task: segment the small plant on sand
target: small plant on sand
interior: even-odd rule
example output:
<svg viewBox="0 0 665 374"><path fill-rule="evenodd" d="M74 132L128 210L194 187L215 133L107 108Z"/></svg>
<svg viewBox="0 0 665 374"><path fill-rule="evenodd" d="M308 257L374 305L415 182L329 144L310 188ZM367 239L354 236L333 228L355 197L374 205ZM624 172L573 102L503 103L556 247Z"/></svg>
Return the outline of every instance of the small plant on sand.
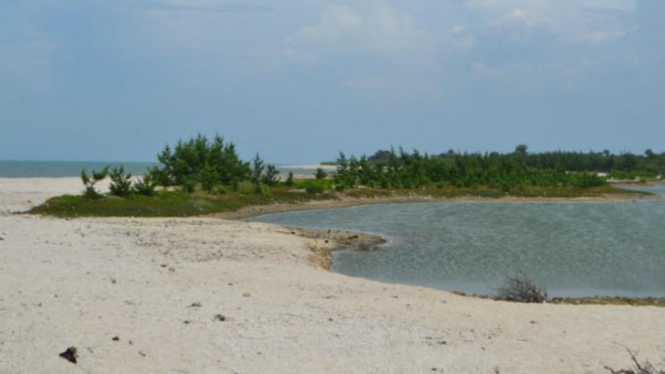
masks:
<svg viewBox="0 0 665 374"><path fill-rule="evenodd" d="M294 177L293 172L289 172L287 179L285 182L285 185L290 187L294 185Z"/></svg>
<svg viewBox="0 0 665 374"><path fill-rule="evenodd" d="M147 174L135 182L133 186L133 191L141 195L146 196L153 196L155 191L156 185L149 173Z"/></svg>
<svg viewBox="0 0 665 374"><path fill-rule="evenodd" d="M81 179L84 185L85 189L84 193L84 197L92 199L100 198L101 194L95 189L95 184L107 177L109 168L106 167L97 173L94 169L89 176L84 168L81 172Z"/></svg>
<svg viewBox="0 0 665 374"><path fill-rule="evenodd" d="M279 172L275 166L271 164L268 164L266 168L266 172L265 173L262 177L262 182L267 185L270 186L275 186L279 180L278 175L279 177Z"/></svg>
<svg viewBox="0 0 665 374"><path fill-rule="evenodd" d="M527 303L544 303L547 299L547 292L531 280L523 273L519 273L516 275L508 278L503 286L499 287L495 299L507 301Z"/></svg>
<svg viewBox="0 0 665 374"><path fill-rule="evenodd" d="M665 374L665 368L658 369L648 361L640 362L637 357L637 352L633 351L628 348L626 348L633 364L633 367L628 369L622 369L616 370L605 365L605 367L608 371L613 374Z"/></svg>
<svg viewBox="0 0 665 374"><path fill-rule="evenodd" d="M308 181L305 185L305 189L307 193L312 194L321 194L326 191L325 190L325 185L321 181L317 180L313 181Z"/></svg>
<svg viewBox="0 0 665 374"><path fill-rule="evenodd" d="M258 152L252 162L251 173L251 180L254 185L254 192L260 194L262 191L262 180L263 174L265 167L264 161L260 158Z"/></svg>
<svg viewBox="0 0 665 374"><path fill-rule="evenodd" d="M321 168L317 168L316 171L315 176L317 180L322 180L326 178L327 177L327 173Z"/></svg>
<svg viewBox="0 0 665 374"><path fill-rule="evenodd" d="M109 175L111 182L109 188L111 195L121 197L127 197L131 192L131 177L132 177L130 173L126 173L123 166L115 167L109 171Z"/></svg>

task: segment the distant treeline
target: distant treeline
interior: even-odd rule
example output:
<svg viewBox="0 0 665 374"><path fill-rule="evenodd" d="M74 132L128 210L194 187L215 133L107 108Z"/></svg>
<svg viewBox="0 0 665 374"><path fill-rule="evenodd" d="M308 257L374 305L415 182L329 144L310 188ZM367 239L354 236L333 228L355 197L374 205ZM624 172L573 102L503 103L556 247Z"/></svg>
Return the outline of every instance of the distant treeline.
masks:
<svg viewBox="0 0 665 374"><path fill-rule="evenodd" d="M665 173L665 154L656 154L648 149L644 155L623 154L614 155L606 151L598 153L561 152L529 153L526 145L518 145L513 153L460 153L452 151L436 155L422 154L418 151L406 152L402 149L380 150L371 156L347 157L341 152L336 162L337 170L331 178L321 169L317 170L314 180L295 181L292 172L284 181L280 180L278 170L274 165L265 163L258 155L250 162L241 160L234 144L217 135L211 139L199 136L179 141L172 147L167 144L157 157L160 165L152 168L141 178L136 180L121 167L108 168L89 174L84 170L81 174L87 198L103 197L95 188L96 183L110 176L110 194L121 198L133 195L153 196L157 187L193 192L200 190L214 194L225 194L229 192L251 192L270 197L273 187L300 188L312 194L319 194L332 189L342 190L362 186L377 188L408 189L426 187L449 188L468 188L485 187L506 192L525 187L569 187L584 188L607 185L607 177L620 179L653 178Z"/></svg>
<svg viewBox="0 0 665 374"><path fill-rule="evenodd" d="M452 151L436 155L421 154L419 151L407 152L401 149L381 150L371 156L347 157L341 152L337 160L337 172L334 178L337 188L350 188L360 185L385 188L413 188L435 183L441 188L451 185L457 187L469 187L486 186L507 190L519 186L551 187L570 186L582 188L607 185L606 178L598 173L605 173L609 176L620 179L632 179L636 177L655 177L665 172L665 154L656 154L648 149L643 156L627 153L615 155L607 151L596 153L565 152L527 153L527 145L518 145L513 153L501 154L496 152L488 153L460 153Z"/></svg>

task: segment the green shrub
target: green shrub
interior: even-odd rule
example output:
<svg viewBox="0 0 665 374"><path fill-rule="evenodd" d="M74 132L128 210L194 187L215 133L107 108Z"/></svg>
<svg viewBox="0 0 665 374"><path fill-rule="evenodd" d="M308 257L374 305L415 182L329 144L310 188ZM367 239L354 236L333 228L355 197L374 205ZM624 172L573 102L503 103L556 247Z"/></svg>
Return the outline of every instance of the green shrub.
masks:
<svg viewBox="0 0 665 374"><path fill-rule="evenodd" d="M315 176L317 180L322 180L326 179L327 175L327 173L321 168L317 168L316 171Z"/></svg>
<svg viewBox="0 0 665 374"><path fill-rule="evenodd" d="M259 189L255 191L258 194L265 198L272 198L273 195L272 192L271 188L268 186L263 184L259 184Z"/></svg>
<svg viewBox="0 0 665 374"><path fill-rule="evenodd" d="M195 185L200 184L205 188L213 189L216 184L231 185L249 178L250 171L249 164L240 160L233 143L225 143L222 137L218 135L210 141L204 136L200 135L187 141L179 141L172 150L168 144L158 156L158 160L162 164L161 168L152 168L149 172L157 184L165 186L180 186L189 191L192 183Z"/></svg>
<svg viewBox="0 0 665 374"><path fill-rule="evenodd" d="M265 174L262 177L262 182L267 185L270 186L275 186L279 180L278 175L279 177L279 172L275 166L271 164L267 165L267 166Z"/></svg>
<svg viewBox="0 0 665 374"><path fill-rule="evenodd" d="M196 183L194 179L192 178L182 178L179 183L183 191L189 193L193 193L196 189Z"/></svg>
<svg viewBox="0 0 665 374"><path fill-rule="evenodd" d="M147 174L139 179L134 183L133 190L136 193L145 196L153 196L155 191L156 186L152 179L151 174Z"/></svg>
<svg viewBox="0 0 665 374"><path fill-rule="evenodd" d="M93 199L100 198L101 194L95 189L95 184L102 180L106 178L108 174L109 167L106 167L99 172L93 170L89 176L84 169L81 172L81 178L85 188L84 195L87 198Z"/></svg>
<svg viewBox="0 0 665 374"><path fill-rule="evenodd" d="M292 172L289 172L287 179L285 182L285 185L291 187L294 185L294 176Z"/></svg>
<svg viewBox="0 0 665 374"><path fill-rule="evenodd" d="M307 193L312 194L320 194L324 192L325 192L325 183L322 183L322 181L317 180L315 181L309 181L305 183L305 189Z"/></svg>
<svg viewBox="0 0 665 374"><path fill-rule="evenodd" d="M236 191L241 194L250 194L255 193L255 185L253 182L246 181L242 182L241 182L236 185L237 186L235 190Z"/></svg>
<svg viewBox="0 0 665 374"><path fill-rule="evenodd" d="M220 178L219 174L216 169L210 166L211 165L205 164L200 173L200 178L201 188L207 192L212 193L215 189L220 183Z"/></svg>
<svg viewBox="0 0 665 374"><path fill-rule="evenodd" d="M260 157L258 153L257 153L255 157L252 161L251 174L251 181L255 184L260 184L262 179L263 173L265 166L264 162Z"/></svg>
<svg viewBox="0 0 665 374"><path fill-rule="evenodd" d="M109 173L111 181L109 188L111 195L119 197L127 197L131 192L131 174L125 172L123 165L118 167L114 167Z"/></svg>

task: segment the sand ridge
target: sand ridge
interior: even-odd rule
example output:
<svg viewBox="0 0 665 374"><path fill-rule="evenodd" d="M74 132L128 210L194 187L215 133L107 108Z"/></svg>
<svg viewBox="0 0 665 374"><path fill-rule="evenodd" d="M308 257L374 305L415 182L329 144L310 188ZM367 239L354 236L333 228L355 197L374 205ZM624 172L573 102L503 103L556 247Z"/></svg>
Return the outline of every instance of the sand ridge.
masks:
<svg viewBox="0 0 665 374"><path fill-rule="evenodd" d="M327 244L322 236L314 239L280 226L212 218L158 219L103 218L62 219L10 214L11 210L24 210L52 195L80 192L80 182L44 179L0 181L0 354L0 373L485 373L606 373L604 366L623 367L630 365L623 344L639 351L640 356L660 363L665 345L665 307L525 305L460 297L446 292L417 287L380 283L331 273L312 264L312 247ZM57 356L69 346L77 347L79 358L76 366Z"/></svg>

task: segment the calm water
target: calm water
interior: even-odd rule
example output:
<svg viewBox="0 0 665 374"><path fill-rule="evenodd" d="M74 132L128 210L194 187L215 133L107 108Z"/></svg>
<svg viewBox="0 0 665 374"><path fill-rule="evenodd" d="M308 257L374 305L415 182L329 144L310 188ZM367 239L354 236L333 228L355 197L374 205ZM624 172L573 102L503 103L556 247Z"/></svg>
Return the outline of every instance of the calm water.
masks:
<svg viewBox="0 0 665 374"><path fill-rule="evenodd" d="M125 162L97 162L75 161L0 161L0 178L40 178L63 177L79 177L82 169L86 169L89 173L92 170L100 170L107 166L118 166L122 165L126 170L134 175L143 175L149 167L157 165L153 163Z"/></svg>
<svg viewBox="0 0 665 374"><path fill-rule="evenodd" d="M94 170L100 170L107 166L124 166L125 170L135 175L143 175L149 167L157 166L159 164L154 163L136 162L95 162L77 161L73 162L69 161L4 161L0 160L0 178L20 178L79 177L82 169L89 171ZM316 171L316 165L277 165L278 170L283 173L293 172L295 174L310 174Z"/></svg>
<svg viewBox="0 0 665 374"><path fill-rule="evenodd" d="M384 281L479 293L493 293L507 276L523 272L544 286L551 296L589 296L598 295L665 296L665 200L639 201L632 202L606 203L444 203L379 205L330 210L297 212L258 217L257 221L316 228L330 228L382 234L390 238L389 244L371 252L342 251L335 253L333 269L340 273Z"/></svg>

